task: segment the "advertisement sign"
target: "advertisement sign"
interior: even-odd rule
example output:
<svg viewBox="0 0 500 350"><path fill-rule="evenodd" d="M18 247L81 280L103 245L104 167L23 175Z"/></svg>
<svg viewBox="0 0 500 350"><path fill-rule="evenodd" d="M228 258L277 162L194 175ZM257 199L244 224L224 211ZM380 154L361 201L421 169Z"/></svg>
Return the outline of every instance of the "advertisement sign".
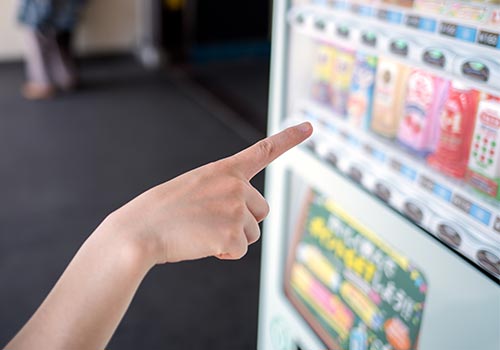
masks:
<svg viewBox="0 0 500 350"><path fill-rule="evenodd" d="M306 196L305 203L293 234L287 259L284 283L285 294L295 308L329 349L374 350L384 349L407 350L418 348L418 340L428 287L425 277L413 263L379 239L377 235L356 221L333 201L311 190Z"/></svg>

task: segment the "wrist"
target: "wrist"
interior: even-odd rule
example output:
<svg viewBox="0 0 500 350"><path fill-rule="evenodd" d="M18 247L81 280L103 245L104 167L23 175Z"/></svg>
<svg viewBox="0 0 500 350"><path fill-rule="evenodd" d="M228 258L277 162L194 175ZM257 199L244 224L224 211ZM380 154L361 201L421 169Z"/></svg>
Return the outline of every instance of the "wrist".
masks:
<svg viewBox="0 0 500 350"><path fill-rule="evenodd" d="M126 223L116 211L107 217L96 230L94 234L102 238L103 244L107 244L111 246L112 251L118 253L131 265L140 270L142 270L146 273L156 264L157 248L155 244L149 239L145 233Z"/></svg>

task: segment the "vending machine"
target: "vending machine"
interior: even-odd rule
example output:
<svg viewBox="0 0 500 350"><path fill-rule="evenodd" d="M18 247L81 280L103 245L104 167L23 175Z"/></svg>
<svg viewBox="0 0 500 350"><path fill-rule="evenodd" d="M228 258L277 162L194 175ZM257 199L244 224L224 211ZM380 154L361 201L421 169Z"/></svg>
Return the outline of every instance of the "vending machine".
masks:
<svg viewBox="0 0 500 350"><path fill-rule="evenodd" d="M500 350L500 2L496 0L352 0L295 1L276 0L274 6L269 133L306 120L314 125L314 133L309 140L286 154L268 168L265 191L272 210L264 226L258 348L262 350L324 350Z"/></svg>

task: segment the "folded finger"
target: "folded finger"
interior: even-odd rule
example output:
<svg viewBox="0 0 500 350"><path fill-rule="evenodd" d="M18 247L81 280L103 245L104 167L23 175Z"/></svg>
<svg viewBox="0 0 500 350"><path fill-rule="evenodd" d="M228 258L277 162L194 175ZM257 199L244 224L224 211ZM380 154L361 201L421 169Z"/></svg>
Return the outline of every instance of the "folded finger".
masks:
<svg viewBox="0 0 500 350"><path fill-rule="evenodd" d="M266 200L259 191L258 191L249 183L249 189L247 193L246 203L249 210L257 222L258 223L262 222L267 216L269 212L269 206Z"/></svg>
<svg viewBox="0 0 500 350"><path fill-rule="evenodd" d="M248 214L244 227L244 231L247 241L248 245L255 243L260 237L260 228L257 221L253 215L252 213L248 212Z"/></svg>

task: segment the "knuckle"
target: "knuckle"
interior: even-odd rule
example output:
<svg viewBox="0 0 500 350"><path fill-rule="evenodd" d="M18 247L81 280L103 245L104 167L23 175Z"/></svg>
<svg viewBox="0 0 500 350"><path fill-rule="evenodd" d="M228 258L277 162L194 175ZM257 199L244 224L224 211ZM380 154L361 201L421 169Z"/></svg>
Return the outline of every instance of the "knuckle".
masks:
<svg viewBox="0 0 500 350"><path fill-rule="evenodd" d="M241 204L241 200L237 199L231 192L231 197L227 198L222 201L221 206L223 206L222 211L226 214L228 218L231 218L236 212L239 208Z"/></svg>
<svg viewBox="0 0 500 350"><path fill-rule="evenodd" d="M222 236L220 243L220 249L222 252L226 252L229 251L233 241L232 233L228 230Z"/></svg>
<svg viewBox="0 0 500 350"><path fill-rule="evenodd" d="M231 211L231 215L235 223L235 226L239 225L240 222L244 219L246 212L246 205L240 201L236 201L236 202L232 207Z"/></svg>
<svg viewBox="0 0 500 350"><path fill-rule="evenodd" d="M259 150L262 156L265 158L271 157L273 155L275 147L274 146L273 142L267 139L266 139L259 142Z"/></svg>
<svg viewBox="0 0 500 350"><path fill-rule="evenodd" d="M215 161L208 163L203 167L206 171L206 173L210 174L217 173L221 167L222 165L220 161Z"/></svg>
<svg viewBox="0 0 500 350"><path fill-rule="evenodd" d="M226 252L230 259L239 259L243 257L247 253L248 249L248 245L245 239L242 239L243 232L241 226L232 224L227 226L225 230L223 230L223 234L220 252Z"/></svg>
<svg viewBox="0 0 500 350"><path fill-rule="evenodd" d="M226 185L228 189L232 196L238 199L238 200L242 198L246 190L245 185L242 180L236 177L231 177L226 180Z"/></svg>
<svg viewBox="0 0 500 350"><path fill-rule="evenodd" d="M245 192L247 191L247 187L244 182L240 179L236 179L235 183L234 184L234 195L238 197L237 198L241 200L243 197L244 199Z"/></svg>
<svg viewBox="0 0 500 350"><path fill-rule="evenodd" d="M206 165L210 170L212 174L221 174L226 173L231 169L230 162L226 159L219 159L221 160L214 161Z"/></svg>
<svg viewBox="0 0 500 350"><path fill-rule="evenodd" d="M235 246L231 252L232 257L236 259L240 259L245 256L248 250L248 246L245 244L240 244L237 246Z"/></svg>
<svg viewBox="0 0 500 350"><path fill-rule="evenodd" d="M229 223L223 233L223 242L224 246L229 247L230 247L235 244L238 240L239 232L240 229L239 225L237 225L233 223L230 224Z"/></svg>

